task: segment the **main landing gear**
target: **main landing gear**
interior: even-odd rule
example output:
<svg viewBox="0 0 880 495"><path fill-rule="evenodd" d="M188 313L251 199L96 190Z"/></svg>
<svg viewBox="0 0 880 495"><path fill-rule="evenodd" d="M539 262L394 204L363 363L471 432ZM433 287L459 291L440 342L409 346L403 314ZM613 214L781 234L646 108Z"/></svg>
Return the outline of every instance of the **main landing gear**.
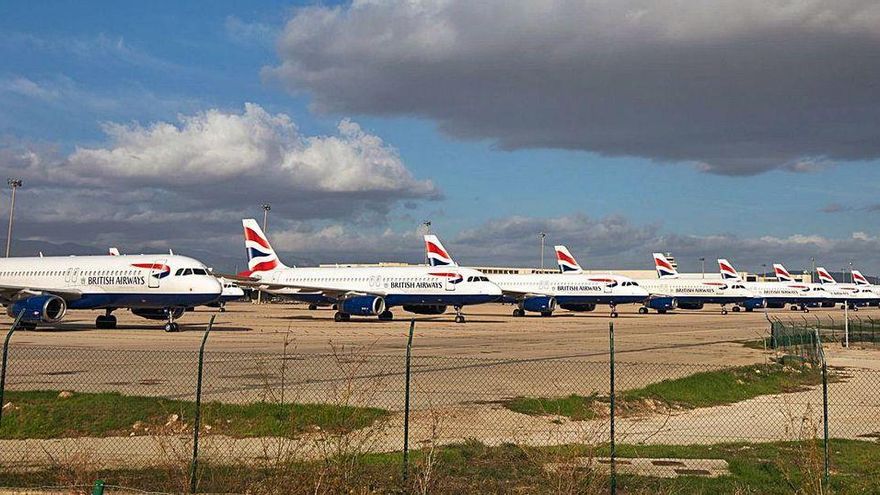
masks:
<svg viewBox="0 0 880 495"><path fill-rule="evenodd" d="M612 318L616 318L620 315L619 314L616 309L617 304L610 304L611 314L610 312L610 317Z"/></svg>
<svg viewBox="0 0 880 495"><path fill-rule="evenodd" d="M114 309L107 308L105 315L99 315L96 319L95 325L96 329L114 329L117 325L117 321L116 317L111 314Z"/></svg>
<svg viewBox="0 0 880 495"><path fill-rule="evenodd" d="M349 321L350 319L350 314L345 313L337 311L334 315L334 321L337 322Z"/></svg>
<svg viewBox="0 0 880 495"><path fill-rule="evenodd" d="M166 308L164 311L168 320L164 327L165 332L179 332L179 326L174 320L175 315L173 309Z"/></svg>
<svg viewBox="0 0 880 495"><path fill-rule="evenodd" d="M732 311L736 313L740 312L742 308L740 306L736 305L734 305L732 309Z"/></svg>
<svg viewBox="0 0 880 495"><path fill-rule="evenodd" d="M462 313L462 307L460 306L454 306L454 309L456 313L455 320L456 323L463 323L465 322L465 318L463 314Z"/></svg>
<svg viewBox="0 0 880 495"><path fill-rule="evenodd" d="M393 318L393 314L390 310L386 310L384 311L378 315L378 319L382 321L391 321Z"/></svg>
<svg viewBox="0 0 880 495"><path fill-rule="evenodd" d="M525 316L525 312L523 309L519 308L515 308L513 311L512 315L515 317L521 317Z"/></svg>
<svg viewBox="0 0 880 495"><path fill-rule="evenodd" d="M644 315L644 314L648 314L649 310L646 306L643 306L638 309L638 313Z"/></svg>
<svg viewBox="0 0 880 495"><path fill-rule="evenodd" d="M721 307L721 313L722 315L726 315L728 314L728 310L727 309L726 304L722 304Z"/></svg>
<svg viewBox="0 0 880 495"><path fill-rule="evenodd" d="M309 311L313 311L317 310L317 305L315 304L309 304L308 309Z"/></svg>

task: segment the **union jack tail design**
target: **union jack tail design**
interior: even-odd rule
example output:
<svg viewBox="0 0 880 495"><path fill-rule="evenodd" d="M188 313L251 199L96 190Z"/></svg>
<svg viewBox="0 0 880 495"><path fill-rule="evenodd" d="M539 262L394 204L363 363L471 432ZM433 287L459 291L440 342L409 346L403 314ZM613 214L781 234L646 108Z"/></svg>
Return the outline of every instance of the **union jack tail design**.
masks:
<svg viewBox="0 0 880 495"><path fill-rule="evenodd" d="M286 266L280 262L276 254L256 220L252 219L243 219L242 221L244 232L245 245L248 258L249 273L257 272L270 271L281 268L286 268Z"/></svg>
<svg viewBox="0 0 880 495"><path fill-rule="evenodd" d="M867 286L871 285L867 278L861 274L859 270L852 270L852 279L854 284L858 285Z"/></svg>
<svg viewBox="0 0 880 495"><path fill-rule="evenodd" d="M817 267L816 271L819 279L820 283L825 284L836 284L836 282L829 272L823 267Z"/></svg>
<svg viewBox="0 0 880 495"><path fill-rule="evenodd" d="M664 254L660 253L653 253L653 256L655 264L655 268L658 274L659 278L678 278L678 271L673 267Z"/></svg>
<svg viewBox="0 0 880 495"><path fill-rule="evenodd" d="M561 273L583 273L582 269L568 249L562 245L556 245L554 247L556 254L557 262Z"/></svg>
<svg viewBox="0 0 880 495"><path fill-rule="evenodd" d="M726 280L740 280L740 276L733 266L728 260L724 259L718 259L719 268L722 278Z"/></svg>
<svg viewBox="0 0 880 495"><path fill-rule="evenodd" d="M787 270L782 264L773 264L775 274L777 281L782 282L793 282L794 279Z"/></svg>
<svg viewBox="0 0 880 495"><path fill-rule="evenodd" d="M429 234L424 236L425 246L428 262L430 266L457 266L457 263L453 260L436 235Z"/></svg>

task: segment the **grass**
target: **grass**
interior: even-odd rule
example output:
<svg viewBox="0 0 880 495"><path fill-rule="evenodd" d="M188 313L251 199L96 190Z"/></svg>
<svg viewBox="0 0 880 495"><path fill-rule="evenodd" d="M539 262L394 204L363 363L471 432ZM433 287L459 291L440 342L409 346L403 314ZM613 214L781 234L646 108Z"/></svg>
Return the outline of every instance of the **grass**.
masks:
<svg viewBox="0 0 880 495"><path fill-rule="evenodd" d="M163 429L178 432L193 424L195 407L194 402L152 397L123 395L118 393L74 393L71 397L59 398L59 391L7 391L4 399L14 405L4 412L0 432L0 439L49 438L95 436L106 436L160 433ZM319 404L280 404L261 402L245 404L232 404L209 402L202 405L202 425L210 425L212 434L222 434L235 437L290 436L315 428L341 433L365 427L389 414L383 409ZM167 426L170 415L178 415L178 420ZM133 428L137 422L140 428Z"/></svg>
<svg viewBox="0 0 880 495"><path fill-rule="evenodd" d="M780 364L770 364L738 367L697 373L680 378L664 380L642 388L625 391L618 396L617 407L619 414L625 415L645 412L645 400L653 400L665 406L689 409L731 404L763 395L795 392L821 383L821 373L818 369L802 366L791 367ZM554 398L542 397L517 397L506 401L502 404L512 411L532 415L561 415L573 420L591 419L599 415L596 411L601 400L601 408L607 408L608 397L601 398L594 394L590 396L572 395Z"/></svg>
<svg viewBox="0 0 880 495"><path fill-rule="evenodd" d="M517 397L504 402L506 408L519 413L531 415L553 415L564 416L576 421L592 419L598 416L595 409L598 402L597 395L584 396L573 394L565 397L551 398Z"/></svg>
<svg viewBox="0 0 880 495"><path fill-rule="evenodd" d="M619 457L663 457L723 459L728 462L730 475L717 478L686 476L669 479L629 475L618 475L618 493L733 494L747 493L786 494L804 491L805 486L815 485L823 474L806 466L801 460L812 452L821 452L821 445L814 441L748 444L743 443L683 446L650 446L618 445ZM332 462L299 462L284 470L282 475L265 467L202 464L199 489L203 492L248 493L408 493L417 491L414 485L424 471L425 451L413 451L411 455L410 480L405 483L401 476L401 453L361 455L356 467L349 466L344 473L334 470ZM439 448L429 492L438 494L469 493L559 493L559 484L542 468L546 462L558 462L592 453L592 447L578 445L532 448L507 444L489 447L474 441ZM875 493L880 483L880 445L874 442L847 440L832 440L832 460L829 492L837 494ZM102 479L109 484L148 488L154 491L179 491L186 471L171 467L164 469L126 470L114 471L98 470L88 473L92 479ZM48 471L23 473L0 473L0 486L32 486L57 484L58 471ZM606 471L576 473L571 493L594 493L597 486L606 487L609 481ZM606 455L604 446L595 454Z"/></svg>

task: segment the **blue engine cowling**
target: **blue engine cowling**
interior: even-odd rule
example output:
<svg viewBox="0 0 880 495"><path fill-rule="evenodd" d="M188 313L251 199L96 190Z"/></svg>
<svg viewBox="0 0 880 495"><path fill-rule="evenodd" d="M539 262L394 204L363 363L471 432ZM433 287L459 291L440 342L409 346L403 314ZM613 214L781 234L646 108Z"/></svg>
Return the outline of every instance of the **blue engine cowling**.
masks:
<svg viewBox="0 0 880 495"><path fill-rule="evenodd" d="M677 306L677 302L675 298L669 297L659 297L647 300L646 306L652 309L659 311L666 311L675 309Z"/></svg>
<svg viewBox="0 0 880 495"><path fill-rule="evenodd" d="M582 304L560 304L559 306L563 309L570 311L577 312L587 312L594 311L596 307L596 304L588 303L584 303Z"/></svg>
<svg viewBox="0 0 880 495"><path fill-rule="evenodd" d="M383 298L374 296L357 296L345 300L341 303L340 308L341 312L352 315L366 316L377 315L385 311L385 302Z"/></svg>
<svg viewBox="0 0 880 495"><path fill-rule="evenodd" d="M751 311L757 309L762 309L768 307L767 301L762 298L753 298L745 301L741 304L746 310Z"/></svg>
<svg viewBox="0 0 880 495"><path fill-rule="evenodd" d="M700 302L699 303L691 302L677 302L678 308L688 310L702 310L704 307L704 303Z"/></svg>
<svg viewBox="0 0 880 495"><path fill-rule="evenodd" d="M556 306L556 299L550 296L538 296L524 299L522 302L522 310L533 312L551 312L555 310Z"/></svg>
<svg viewBox="0 0 880 495"><path fill-rule="evenodd" d="M404 305L403 308L405 311L417 314L430 315L435 315L444 314L447 309L447 305Z"/></svg>
<svg viewBox="0 0 880 495"><path fill-rule="evenodd" d="M8 306L7 313L10 317L15 317L24 310L22 321L33 323L55 323L61 320L65 314L67 309L67 305L63 298L53 295L39 295L16 301Z"/></svg>

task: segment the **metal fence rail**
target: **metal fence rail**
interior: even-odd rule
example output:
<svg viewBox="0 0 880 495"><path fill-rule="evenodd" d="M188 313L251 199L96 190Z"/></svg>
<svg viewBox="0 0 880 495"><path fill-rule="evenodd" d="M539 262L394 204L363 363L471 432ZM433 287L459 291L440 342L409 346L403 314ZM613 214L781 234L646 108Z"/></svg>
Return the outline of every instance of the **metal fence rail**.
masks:
<svg viewBox="0 0 880 495"><path fill-rule="evenodd" d="M586 466L614 485L618 477L721 476L727 464L710 453L720 445L824 440L823 463L833 462L833 439L871 440L880 433L880 371L857 368L826 369L823 348L827 328L790 325L772 320L766 345L774 352L753 365L734 367L619 362L610 357L601 360L560 358L492 359L423 356L416 341L406 355L373 355L353 348L324 354L211 352L207 335L203 354L187 351L89 350L12 344L7 350L4 410L0 434L0 484L45 485L69 475L121 477L127 485L148 490L163 486L179 491L242 489L222 485L235 477L237 467L265 474L342 461L349 467L370 456L419 450L418 461L404 455L400 461L402 483L414 482L407 467L446 446L477 444L491 448L515 445L548 472Z"/></svg>

